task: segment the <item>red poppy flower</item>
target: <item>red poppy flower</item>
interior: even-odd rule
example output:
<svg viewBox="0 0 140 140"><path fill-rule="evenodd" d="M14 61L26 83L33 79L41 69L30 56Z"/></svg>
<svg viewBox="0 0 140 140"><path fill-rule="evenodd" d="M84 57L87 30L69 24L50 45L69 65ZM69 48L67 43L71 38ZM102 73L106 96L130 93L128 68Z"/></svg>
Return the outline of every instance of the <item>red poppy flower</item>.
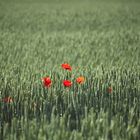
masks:
<svg viewBox="0 0 140 140"><path fill-rule="evenodd" d="M108 87L108 93L112 93L112 87Z"/></svg>
<svg viewBox="0 0 140 140"><path fill-rule="evenodd" d="M63 69L71 71L72 69L72 67L67 63L65 63L61 65Z"/></svg>
<svg viewBox="0 0 140 140"><path fill-rule="evenodd" d="M50 78L51 77L46 77L42 78L43 83L45 87L50 87L52 82Z"/></svg>
<svg viewBox="0 0 140 140"><path fill-rule="evenodd" d="M8 103L12 103L13 101L12 97L6 97L2 99L3 102Z"/></svg>
<svg viewBox="0 0 140 140"><path fill-rule="evenodd" d="M72 82L69 80L65 80L64 79L63 84L65 87L69 87L72 86Z"/></svg>
<svg viewBox="0 0 140 140"><path fill-rule="evenodd" d="M76 81L77 83L82 84L84 83L85 79L83 76L81 76L77 78Z"/></svg>

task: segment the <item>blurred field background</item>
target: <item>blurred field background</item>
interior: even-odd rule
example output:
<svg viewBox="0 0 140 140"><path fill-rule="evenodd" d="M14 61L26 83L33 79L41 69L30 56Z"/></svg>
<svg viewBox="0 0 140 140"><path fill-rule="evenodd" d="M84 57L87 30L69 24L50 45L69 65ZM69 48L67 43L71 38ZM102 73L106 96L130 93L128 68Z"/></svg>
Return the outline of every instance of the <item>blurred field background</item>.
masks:
<svg viewBox="0 0 140 140"><path fill-rule="evenodd" d="M5 1L0 1L0 139L5 140L37 140L43 140L47 139L52 140L61 140L65 139L70 140L137 140L140 138L140 45L140 2L137 0L108 0L90 1L82 0L70 1L66 0L40 1L29 1L25 0L13 1L7 0ZM53 83L50 89L42 87L41 78L45 76L51 76ZM67 75L73 81L74 85L69 89L64 88L61 81L66 78ZM71 64L73 71L69 74L61 69L61 64L65 62ZM82 75L86 78L85 84L79 86L74 82L76 77ZM13 103L3 103L2 98L9 96L13 98ZM112 93L108 93L108 87L112 87Z"/></svg>

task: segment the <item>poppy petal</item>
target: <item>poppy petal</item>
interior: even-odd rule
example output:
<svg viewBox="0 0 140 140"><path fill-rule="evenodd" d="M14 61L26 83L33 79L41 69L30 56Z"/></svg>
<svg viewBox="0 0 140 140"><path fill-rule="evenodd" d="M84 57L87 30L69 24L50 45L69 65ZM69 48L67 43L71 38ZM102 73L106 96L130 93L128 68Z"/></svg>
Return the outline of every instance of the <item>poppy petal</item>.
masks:
<svg viewBox="0 0 140 140"><path fill-rule="evenodd" d="M65 80L64 79L63 84L65 87L69 87L72 86L72 82L69 80Z"/></svg>
<svg viewBox="0 0 140 140"><path fill-rule="evenodd" d="M42 78L43 83L45 87L50 87L52 82L50 78L51 77L46 77Z"/></svg>
<svg viewBox="0 0 140 140"><path fill-rule="evenodd" d="M63 69L71 71L72 69L72 67L67 63L62 64L61 66Z"/></svg>

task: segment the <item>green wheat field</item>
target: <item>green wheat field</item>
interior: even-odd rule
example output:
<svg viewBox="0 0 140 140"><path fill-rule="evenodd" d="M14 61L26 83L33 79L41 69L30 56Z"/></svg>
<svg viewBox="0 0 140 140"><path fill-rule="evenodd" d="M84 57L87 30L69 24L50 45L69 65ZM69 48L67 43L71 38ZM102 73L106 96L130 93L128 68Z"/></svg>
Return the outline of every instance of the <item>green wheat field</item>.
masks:
<svg viewBox="0 0 140 140"><path fill-rule="evenodd" d="M28 0L12 0L1 0L0 3L0 140L140 140L140 0L101 0L97 1L93 0L42 0L38 1ZM52 83L49 88L44 86L42 82L42 77L51 77ZM71 71L65 70L60 66L64 63L68 63L72 67ZM76 83L75 79L80 76L84 76L85 80L83 84ZM64 87L63 82L66 78L73 83L71 87Z"/></svg>

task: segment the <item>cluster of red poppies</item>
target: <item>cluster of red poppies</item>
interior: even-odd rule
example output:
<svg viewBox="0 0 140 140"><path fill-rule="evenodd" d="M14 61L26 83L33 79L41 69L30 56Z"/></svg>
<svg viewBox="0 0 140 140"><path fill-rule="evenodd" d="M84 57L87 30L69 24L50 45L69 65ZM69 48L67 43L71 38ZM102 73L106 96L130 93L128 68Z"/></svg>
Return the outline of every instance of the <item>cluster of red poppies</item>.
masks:
<svg viewBox="0 0 140 140"><path fill-rule="evenodd" d="M46 77L42 78L43 85L46 87L50 87L52 83L52 81L50 77ZM60 66L65 70L72 71L72 67L67 63L65 63ZM69 80L63 80L63 85L66 87L71 87L73 83ZM77 78L76 79L76 83L81 84L83 84L85 80L86 79L82 76L81 76Z"/></svg>
<svg viewBox="0 0 140 140"><path fill-rule="evenodd" d="M42 78L43 85L48 88L51 87L52 83L52 81L50 77L46 77ZM76 78L75 82L78 84L83 84L85 82L85 78L83 76L79 76L81 77ZM64 70L71 71L72 71L72 67L67 63L62 64L61 66ZM71 80L65 79L66 80L62 80L64 81L62 82L65 87L71 87L73 83L72 84ZM2 99L2 101L6 103L12 103L13 102L13 98L9 96ZM111 86L107 88L107 92L110 93L112 93L112 87Z"/></svg>

